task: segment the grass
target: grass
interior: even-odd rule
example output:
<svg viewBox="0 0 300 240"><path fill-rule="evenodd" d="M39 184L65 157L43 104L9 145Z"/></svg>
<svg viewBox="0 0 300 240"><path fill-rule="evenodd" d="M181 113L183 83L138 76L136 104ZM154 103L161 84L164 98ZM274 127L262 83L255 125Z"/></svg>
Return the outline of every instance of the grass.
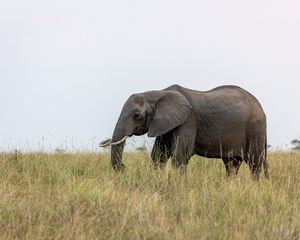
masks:
<svg viewBox="0 0 300 240"><path fill-rule="evenodd" d="M187 173L184 177L168 164L165 170L152 171L149 166L149 155L144 152L124 154L124 162L127 167L125 173L116 173L111 169L109 153L61 153L57 154L35 153L0 153L0 239L7 239L300 239L300 153L269 153L270 174L271 180L266 180L262 175L261 181L253 182L247 165L243 164L238 176L225 179L225 169L221 160L211 160L195 157L190 161Z"/></svg>

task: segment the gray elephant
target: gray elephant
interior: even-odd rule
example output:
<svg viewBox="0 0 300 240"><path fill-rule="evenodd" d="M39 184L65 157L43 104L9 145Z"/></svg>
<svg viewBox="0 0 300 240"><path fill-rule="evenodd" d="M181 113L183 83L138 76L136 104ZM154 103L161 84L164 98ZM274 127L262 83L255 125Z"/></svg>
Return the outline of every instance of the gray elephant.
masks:
<svg viewBox="0 0 300 240"><path fill-rule="evenodd" d="M148 133L148 137L156 137L151 156L153 167L164 166L167 160L171 157L173 166L181 168L184 172L190 158L195 154L209 158L220 158L224 161L227 177L233 173L237 174L242 160L248 164L255 179L259 179L259 175L263 165L266 178L269 176L266 156L267 150L266 117L261 105L255 97L245 90L236 86L221 86L208 91L198 91L182 87L178 85L173 85L165 89L135 94L129 97L124 105L113 133L112 140L101 146L111 145L111 160L113 168L117 170L123 169L122 154L126 138L135 135L141 135Z"/></svg>

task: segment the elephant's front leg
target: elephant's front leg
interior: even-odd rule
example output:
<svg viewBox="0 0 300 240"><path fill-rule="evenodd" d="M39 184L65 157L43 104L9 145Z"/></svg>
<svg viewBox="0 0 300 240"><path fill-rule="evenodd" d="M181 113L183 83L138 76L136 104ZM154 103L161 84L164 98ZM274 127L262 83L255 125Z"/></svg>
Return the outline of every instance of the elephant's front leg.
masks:
<svg viewBox="0 0 300 240"><path fill-rule="evenodd" d="M170 145L166 136L165 137L161 136L157 137L156 139L151 153L152 165L153 166L155 170L156 169L160 167L164 167L165 166L168 159L171 155L170 149Z"/></svg>
<svg viewBox="0 0 300 240"><path fill-rule="evenodd" d="M196 134L196 130L194 130L194 128L188 126L188 125L181 128L180 128L175 132L174 133L174 140L172 146L172 163L174 167L179 168L180 168L181 172L185 173L189 159L194 155L194 150Z"/></svg>
<svg viewBox="0 0 300 240"><path fill-rule="evenodd" d="M239 157L233 157L227 156L229 157L223 157L223 161L225 166L226 172L226 176L228 177L232 175L233 172L236 176L238 174L239 168L242 162L242 159Z"/></svg>

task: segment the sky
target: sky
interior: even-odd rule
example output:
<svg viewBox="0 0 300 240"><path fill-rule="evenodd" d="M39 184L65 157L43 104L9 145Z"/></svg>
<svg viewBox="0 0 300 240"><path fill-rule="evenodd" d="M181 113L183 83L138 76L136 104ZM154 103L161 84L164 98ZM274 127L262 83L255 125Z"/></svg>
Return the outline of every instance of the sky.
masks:
<svg viewBox="0 0 300 240"><path fill-rule="evenodd" d="M286 148L294 138L300 138L300 119L299 102L300 80L300 2L295 0L257 0L247 1L227 0L182 1L160 0L145 1L137 0L85 1L63 0L42 1L38 0L0 0L0 151L9 151L14 149L29 150L52 150L56 148L64 148L70 150L97 149L97 143L111 135L120 112L125 101L133 93L164 88L175 83L190 88L200 90L208 90L217 86L227 84L239 85L254 94L261 103L267 115L269 144L277 148Z"/></svg>

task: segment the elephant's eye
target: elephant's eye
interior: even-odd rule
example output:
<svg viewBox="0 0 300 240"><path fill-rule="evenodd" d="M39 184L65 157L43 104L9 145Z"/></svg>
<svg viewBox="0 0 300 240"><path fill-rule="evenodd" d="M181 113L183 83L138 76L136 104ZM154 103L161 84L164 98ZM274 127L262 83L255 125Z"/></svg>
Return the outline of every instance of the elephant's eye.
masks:
<svg viewBox="0 0 300 240"><path fill-rule="evenodd" d="M142 121L143 120L143 116L139 111L135 111L134 114L134 119L138 121Z"/></svg>

